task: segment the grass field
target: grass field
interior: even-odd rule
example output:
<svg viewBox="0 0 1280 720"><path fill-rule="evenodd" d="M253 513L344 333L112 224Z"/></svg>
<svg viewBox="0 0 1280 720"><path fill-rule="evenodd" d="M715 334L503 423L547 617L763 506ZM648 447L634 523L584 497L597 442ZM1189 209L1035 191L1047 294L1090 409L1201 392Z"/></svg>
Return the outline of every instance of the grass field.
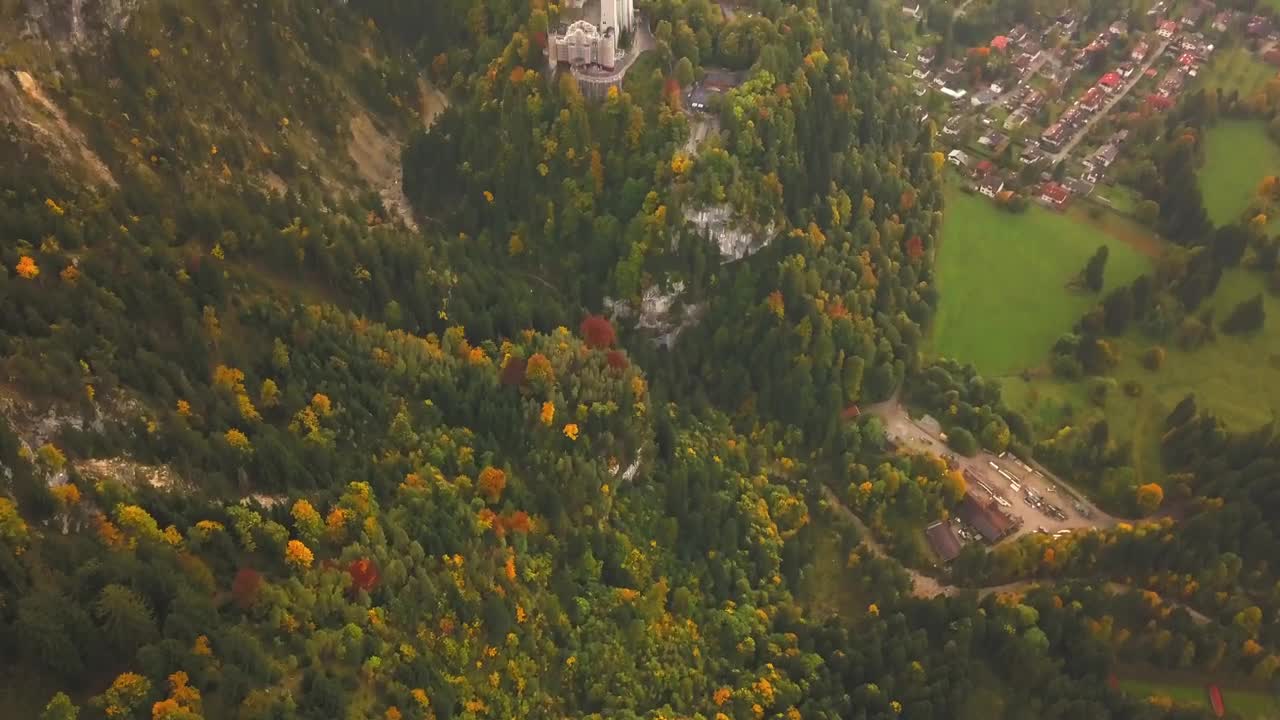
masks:
<svg viewBox="0 0 1280 720"><path fill-rule="evenodd" d="M932 352L974 364L986 376L1005 376L1043 363L1054 340L1069 329L1100 297L1066 289L1066 284L1075 277L1098 246L1105 243L1111 248L1106 271L1107 286L1129 281L1149 268L1145 257L1098 226L1036 206L1019 215L1000 210L986 197L964 193L954 181L947 191L946 218L937 263L942 297L932 336Z"/></svg>
<svg viewBox="0 0 1280 720"><path fill-rule="evenodd" d="M1156 681L1145 679L1120 679L1120 687L1131 696L1142 699L1155 695L1167 696L1177 703L1207 708L1209 704L1206 686L1200 680L1190 680L1186 683ZM1245 720L1277 720L1280 716L1280 705L1274 697L1265 692L1252 690L1230 689L1219 685L1225 708L1228 714L1234 713Z"/></svg>
<svg viewBox="0 0 1280 720"><path fill-rule="evenodd" d="M1276 74L1276 70L1256 57L1243 47L1232 47L1218 51L1202 77L1202 88L1220 88L1225 92L1238 91L1241 97L1249 97L1263 87L1269 79ZM1272 5L1280 11L1280 0L1271 0Z"/></svg>
<svg viewBox="0 0 1280 720"><path fill-rule="evenodd" d="M1119 441L1133 440L1133 463L1141 482L1159 481L1161 475L1158 446L1164 418L1188 392L1195 392L1199 406L1210 409L1233 429L1251 429L1269 421L1280 407L1280 301L1264 292L1264 280L1259 274L1236 268L1225 273L1219 289L1205 305L1214 309L1216 318L1223 319L1237 303L1263 291L1268 321L1257 334L1241 336L1219 335L1215 341L1189 353L1170 346L1163 368L1152 373L1139 364L1140 354L1153 343L1136 331L1114 341L1122 359L1113 374L1120 384L1133 379L1144 385L1141 397L1131 399L1117 388L1102 409L1088 402L1086 382L1069 383L1042 377L1028 382L1013 377L1004 382L1004 397L1011 407L1024 412L1041 433L1050 432L1069 420L1077 424L1105 413L1113 433Z"/></svg>
<svg viewBox="0 0 1280 720"><path fill-rule="evenodd" d="M1200 186L1205 206L1211 220L1218 225L1233 223L1247 207L1263 177L1267 175L1280 174L1280 147L1269 138L1261 122L1244 120L1223 120L1208 131L1205 140L1205 162L1199 173Z"/></svg>

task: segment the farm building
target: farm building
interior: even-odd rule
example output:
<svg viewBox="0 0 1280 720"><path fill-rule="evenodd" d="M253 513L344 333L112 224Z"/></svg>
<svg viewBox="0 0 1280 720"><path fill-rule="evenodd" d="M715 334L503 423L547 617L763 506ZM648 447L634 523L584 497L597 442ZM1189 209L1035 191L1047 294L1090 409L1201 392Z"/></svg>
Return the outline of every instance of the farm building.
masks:
<svg viewBox="0 0 1280 720"><path fill-rule="evenodd" d="M980 497L969 491L956 511L956 515L964 522L976 529L988 543L994 543L1005 537L1015 529L1014 521L1000 510L999 506L993 499Z"/></svg>
<svg viewBox="0 0 1280 720"><path fill-rule="evenodd" d="M958 536L950 524L939 520L926 528L925 533L931 548L943 563L949 563L959 555L962 545Z"/></svg>

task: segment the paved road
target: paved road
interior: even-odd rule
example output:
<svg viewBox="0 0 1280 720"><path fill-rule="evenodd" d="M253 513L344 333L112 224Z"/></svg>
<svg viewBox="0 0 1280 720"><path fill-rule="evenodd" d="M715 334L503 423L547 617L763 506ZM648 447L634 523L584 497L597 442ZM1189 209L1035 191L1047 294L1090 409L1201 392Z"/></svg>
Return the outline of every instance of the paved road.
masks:
<svg viewBox="0 0 1280 720"><path fill-rule="evenodd" d="M1024 592L1038 586L1053 586L1057 580L1025 580L997 585L969 588L948 584L912 568L902 566L912 580L912 596L929 600L938 596L952 597L967 591L976 592L980 599L992 594ZM830 487L823 485L821 489L824 497L834 510L853 523L862 537L862 542L872 554L882 558L894 559L877 540L859 516L852 512ZM1197 610L1178 601L1162 598L1165 604L1186 609L1194 622L1201 625L1210 623L1212 619ZM1114 595L1141 590L1137 586L1111 581L1105 583L1106 589Z"/></svg>
<svg viewBox="0 0 1280 720"><path fill-rule="evenodd" d="M974 492L1001 498L1003 510L1023 521L1012 537L1033 533L1043 527L1048 533L1114 527L1117 520L1099 509L1083 495L1052 474L1030 469L1010 455L1000 458L983 450L971 458L955 455L954 462L966 475L966 483ZM920 450L940 455L954 455L939 436L910 418L904 406L896 398L867 408L866 412L879 416L886 426L886 432L895 442ZM1067 516L1065 520L1060 520L1029 504L1024 493L1031 488L1048 503L1058 506ZM1089 518L1082 516L1073 506L1078 500L1088 511ZM971 477L976 477L986 488L975 486Z"/></svg>
<svg viewBox="0 0 1280 720"><path fill-rule="evenodd" d="M1162 42L1159 47L1141 67L1135 71L1132 77L1123 87L1121 91L1114 94L1099 111L1091 116L1077 132L1075 136L1058 152L1049 155L1052 164L1057 164L1067 157L1083 139L1094 124L1109 113L1111 109L1139 83L1146 72L1164 53L1173 40L1169 39Z"/></svg>

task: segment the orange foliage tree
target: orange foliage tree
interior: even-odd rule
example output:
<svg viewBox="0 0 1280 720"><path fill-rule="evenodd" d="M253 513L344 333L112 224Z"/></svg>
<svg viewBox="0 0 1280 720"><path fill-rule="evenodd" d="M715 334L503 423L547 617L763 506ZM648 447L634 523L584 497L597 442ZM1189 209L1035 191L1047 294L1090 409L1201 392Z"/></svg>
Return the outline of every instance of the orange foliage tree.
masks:
<svg viewBox="0 0 1280 720"><path fill-rule="evenodd" d="M479 476L479 482L481 491L488 497L490 502L496 503L501 496L506 484L506 476L504 471L487 465L481 472Z"/></svg>

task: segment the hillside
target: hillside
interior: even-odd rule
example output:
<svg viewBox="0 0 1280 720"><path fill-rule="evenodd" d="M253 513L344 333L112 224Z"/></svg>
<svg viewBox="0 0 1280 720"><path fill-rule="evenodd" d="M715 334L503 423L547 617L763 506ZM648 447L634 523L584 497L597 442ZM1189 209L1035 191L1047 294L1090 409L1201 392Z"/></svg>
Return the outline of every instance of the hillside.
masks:
<svg viewBox="0 0 1280 720"><path fill-rule="evenodd" d="M1109 628L1135 638L1126 661L1153 660L1167 644L1219 649L1217 662L1242 668L1276 640L1240 624L1193 624L1187 615L1090 582L926 599L896 560L872 552L834 497L911 529L947 517L965 481L937 455L892 448L881 424L858 410L921 378L954 379L921 366L921 345L937 304L932 262L940 225L942 156L892 73L886 40L904 30L896 7L758 3L735 14L703 0L647 2L619 40L637 53L624 81L595 97L542 54L569 10L541 2L110 0L0 2L0 669L0 717L148 719L523 718L940 719L983 714L970 689L1012 718L1197 718L1201 711L1136 701L1103 682L1121 656ZM707 207L769 229L752 256L728 259L692 219ZM735 79L702 114L686 108L686 94L711 73ZM1113 548L1071 558L1121 565L1146 546L1112 538ZM669 350L654 341L666 322L683 327ZM987 395L981 379L969 380L965 401Z"/></svg>

